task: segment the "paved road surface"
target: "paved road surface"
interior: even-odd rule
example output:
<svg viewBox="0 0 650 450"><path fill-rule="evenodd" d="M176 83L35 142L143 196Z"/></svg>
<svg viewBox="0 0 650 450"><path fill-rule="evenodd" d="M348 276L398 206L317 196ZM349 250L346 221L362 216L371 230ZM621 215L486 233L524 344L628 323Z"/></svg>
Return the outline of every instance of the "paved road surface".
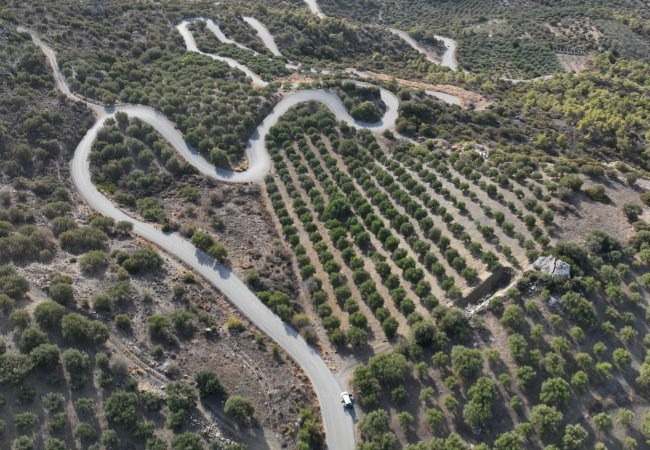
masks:
<svg viewBox="0 0 650 450"><path fill-rule="evenodd" d="M69 98L86 103L97 116L97 121L84 137L75 151L71 166L71 173L74 184L83 198L94 210L117 221L126 220L135 224L132 232L146 239L180 260L197 272L222 292L247 317L261 330L280 345L302 368L311 380L320 404L328 448L335 450L353 450L355 445L353 412L344 410L340 403L340 394L345 388L325 364L317 350L306 343L295 330L283 322L257 298L244 283L227 268L196 248L177 233L164 233L151 224L138 221L120 210L93 185L91 178L88 157L98 133L108 119L120 110L151 125L190 163L206 175L216 179L233 182L261 182L271 167L270 157L264 143L265 136L273 125L292 107L302 102L313 101L323 103L332 111L338 120L342 120L354 127L371 129L377 132L393 128L397 118L399 102L393 94L382 89L381 95L388 109L380 123L368 124L355 121L347 112L339 97L326 90L307 90L294 92L285 97L260 124L248 142L246 153L250 167L246 172L236 173L216 168L186 144L181 134L165 116L149 107L138 105L122 105L107 107L86 101L72 93L59 69L54 51L39 39L34 33L30 32L35 43L42 49L53 71L56 87ZM188 26L191 21L184 21L177 27L185 40L188 51L198 51ZM232 65L228 58L207 54L211 58L224 61L230 65L244 71L249 69L235 61ZM253 73L250 78L257 82Z"/></svg>

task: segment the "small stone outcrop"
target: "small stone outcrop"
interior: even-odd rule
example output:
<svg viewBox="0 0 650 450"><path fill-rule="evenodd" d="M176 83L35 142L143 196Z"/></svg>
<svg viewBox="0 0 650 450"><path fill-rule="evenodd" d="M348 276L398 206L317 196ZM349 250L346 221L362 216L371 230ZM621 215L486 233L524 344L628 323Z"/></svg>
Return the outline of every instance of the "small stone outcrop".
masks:
<svg viewBox="0 0 650 450"><path fill-rule="evenodd" d="M549 273L552 277L565 278L570 278L570 265L563 261L556 258L552 256L541 256L533 263L533 267L537 270Z"/></svg>

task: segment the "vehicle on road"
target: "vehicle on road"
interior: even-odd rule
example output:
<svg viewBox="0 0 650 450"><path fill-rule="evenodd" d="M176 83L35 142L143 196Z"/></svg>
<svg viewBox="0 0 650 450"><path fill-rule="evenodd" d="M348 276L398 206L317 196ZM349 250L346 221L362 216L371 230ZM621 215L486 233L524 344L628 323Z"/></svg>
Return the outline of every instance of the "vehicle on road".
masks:
<svg viewBox="0 0 650 450"><path fill-rule="evenodd" d="M342 392L341 395L341 399L342 397L341 403L343 403L345 409L346 408L351 408L353 405L353 395L347 392Z"/></svg>

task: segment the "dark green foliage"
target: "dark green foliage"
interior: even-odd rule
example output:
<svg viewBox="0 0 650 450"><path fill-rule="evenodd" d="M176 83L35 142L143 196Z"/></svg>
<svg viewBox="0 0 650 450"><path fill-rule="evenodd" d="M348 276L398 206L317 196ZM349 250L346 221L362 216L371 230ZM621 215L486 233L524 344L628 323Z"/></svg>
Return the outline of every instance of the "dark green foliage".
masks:
<svg viewBox="0 0 650 450"><path fill-rule="evenodd" d="M20 384L30 373L32 371L33 365L31 358L26 355L11 353L7 353L0 355L0 384Z"/></svg>
<svg viewBox="0 0 650 450"><path fill-rule="evenodd" d="M109 335L107 327L101 321L88 319L76 313L64 315L61 321L61 329L63 338L68 342L77 344L81 343L85 343L97 345L101 345L107 340Z"/></svg>
<svg viewBox="0 0 650 450"><path fill-rule="evenodd" d="M190 432L187 432L176 435L172 440L171 445L172 450L205 450L202 439L196 434Z"/></svg>
<svg viewBox="0 0 650 450"><path fill-rule="evenodd" d="M236 395L228 398L225 403L224 412L235 421L241 424L245 424L252 421L255 410L249 399Z"/></svg>
<svg viewBox="0 0 650 450"><path fill-rule="evenodd" d="M29 327L22 331L19 343L19 347L22 353L30 353L32 350L40 345L49 343L48 337L45 333L38 329L33 327Z"/></svg>
<svg viewBox="0 0 650 450"><path fill-rule="evenodd" d="M215 373L207 370L199 371L195 376L195 379L201 399L204 399L212 397L222 397L225 393L225 389Z"/></svg>
<svg viewBox="0 0 650 450"><path fill-rule="evenodd" d="M451 354L452 365L454 372L465 378L474 378L479 374L483 366L483 359L480 350L467 348L462 346L453 346Z"/></svg>
<svg viewBox="0 0 650 450"><path fill-rule="evenodd" d="M17 299L23 296L29 289L28 281L23 277L15 274L13 268L9 268L6 270L2 270L0 276L0 293L2 293L13 299ZM2 266L3 269L8 266Z"/></svg>
<svg viewBox="0 0 650 450"><path fill-rule="evenodd" d="M82 256L79 260L80 269L85 273L89 274L93 274L98 273L102 271L108 266L109 260L108 255L104 252L97 250L91 250L91 251Z"/></svg>
<svg viewBox="0 0 650 450"><path fill-rule="evenodd" d="M467 425L473 428L479 428L487 425L490 421L492 417L492 410L494 402L497 397L497 392L491 380L487 377L483 377L478 379L476 383L469 389L468 394L469 400L463 410L463 417Z"/></svg>
<svg viewBox="0 0 650 450"><path fill-rule="evenodd" d="M132 428L137 422L136 408L137 404L137 396L131 392L117 391L110 395L104 402L104 409L108 419L111 424L128 428Z"/></svg>
<svg viewBox="0 0 650 450"><path fill-rule="evenodd" d="M122 263L122 265L128 272L133 274L138 273L145 273L159 270L164 262L161 256L155 250L147 248L141 248L143 249L138 249L129 254L127 258Z"/></svg>
<svg viewBox="0 0 650 450"><path fill-rule="evenodd" d="M58 303L48 301L38 304L34 310L34 317L39 326L45 329L55 329L59 327L61 320L65 313L65 307L64 307Z"/></svg>
<svg viewBox="0 0 650 450"><path fill-rule="evenodd" d="M464 342L468 339L470 334L469 323L467 318L463 311L457 308L446 308L438 319L437 325L441 330L445 332L450 339L457 342Z"/></svg>
<svg viewBox="0 0 650 450"><path fill-rule="evenodd" d="M369 360L368 365L374 377L381 383L389 386L393 386L405 380L410 368L409 364L404 355L396 352L375 355Z"/></svg>
<svg viewBox="0 0 650 450"><path fill-rule="evenodd" d="M55 301L60 304L65 305L72 303L74 299L74 291L72 287L69 283L59 282L50 286L49 291L50 297Z"/></svg>
<svg viewBox="0 0 650 450"><path fill-rule="evenodd" d="M104 232L96 228L90 227L82 227L66 231L60 234L59 238L62 248L73 253L77 254L93 250L99 250L103 249L108 238Z"/></svg>

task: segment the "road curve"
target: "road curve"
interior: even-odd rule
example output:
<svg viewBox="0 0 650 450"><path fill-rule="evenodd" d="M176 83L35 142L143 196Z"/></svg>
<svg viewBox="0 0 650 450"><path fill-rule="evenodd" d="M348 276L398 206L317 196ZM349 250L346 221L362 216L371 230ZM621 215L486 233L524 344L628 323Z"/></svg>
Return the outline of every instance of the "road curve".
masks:
<svg viewBox="0 0 650 450"><path fill-rule="evenodd" d="M189 26L196 21L204 21L205 19L197 18L199 19L185 20L178 24L176 28L183 38L188 51L198 53L218 61L224 62L232 68L234 68L244 73L252 82L255 85L264 87L268 85L268 82L264 81L261 77L252 71L251 69L232 58L211 54L205 53L199 50L197 46L192 33L189 29ZM213 21L206 21L208 24L208 29L214 33L221 42L224 42L215 30L215 27L224 38L226 38Z"/></svg>
<svg viewBox="0 0 650 450"><path fill-rule="evenodd" d="M341 408L339 394L344 388L325 364L317 350L306 343L295 330L283 322L255 296L253 292L229 269L195 247L176 233L164 233L151 224L138 221L120 210L94 186L91 179L89 163L89 154L100 130L108 119L120 111L137 118L151 125L189 162L206 175L216 179L233 182L252 182L261 181L270 169L270 158L264 143L265 136L273 125L292 107L300 103L311 101L319 102L327 106L337 118L356 128L368 128L378 132L392 128L397 117L398 101L394 95L382 89L381 95L388 109L382 120L374 125L356 121L348 114L339 98L327 90L313 90L297 91L286 96L260 124L248 142L246 154L249 160L249 170L237 173L215 168L185 143L181 134L165 116L149 107L137 105L123 105L108 107L86 101L72 93L59 69L54 51L29 30L20 27L18 31L30 33L34 42L44 53L53 72L56 88L72 100L86 103L97 116L97 120L76 148L71 165L71 176L76 188L89 206L101 214L119 221L124 220L134 223L133 232L156 245L166 252L174 256L197 272L219 290L257 327L280 345L301 367L311 380L319 402L328 448L335 450L353 450L355 446L354 420ZM196 51L193 37L187 26L188 20L178 27L185 40L189 51Z"/></svg>
<svg viewBox="0 0 650 450"><path fill-rule="evenodd" d="M221 43L234 45L241 49L245 50L258 54L257 52L252 49L241 44L229 38L224 34L220 28L217 23L210 19L203 18L195 19L196 20L203 20L206 24L206 29L213 33L215 36Z"/></svg>
<svg viewBox="0 0 650 450"><path fill-rule="evenodd" d="M389 31L402 39L414 49L424 55L427 60L437 65L441 65L449 68L453 71L457 70L456 54L457 42L453 39L437 35L434 35L435 39L443 41L446 49L441 62L435 53L429 50L420 43L411 37L407 32L393 28L388 28Z"/></svg>
<svg viewBox="0 0 650 450"><path fill-rule="evenodd" d="M243 16L242 18L249 26L255 30L258 36L262 41L266 47L273 55L279 57L283 57L276 43L274 38L266 26L261 22L255 18L250 16Z"/></svg>

